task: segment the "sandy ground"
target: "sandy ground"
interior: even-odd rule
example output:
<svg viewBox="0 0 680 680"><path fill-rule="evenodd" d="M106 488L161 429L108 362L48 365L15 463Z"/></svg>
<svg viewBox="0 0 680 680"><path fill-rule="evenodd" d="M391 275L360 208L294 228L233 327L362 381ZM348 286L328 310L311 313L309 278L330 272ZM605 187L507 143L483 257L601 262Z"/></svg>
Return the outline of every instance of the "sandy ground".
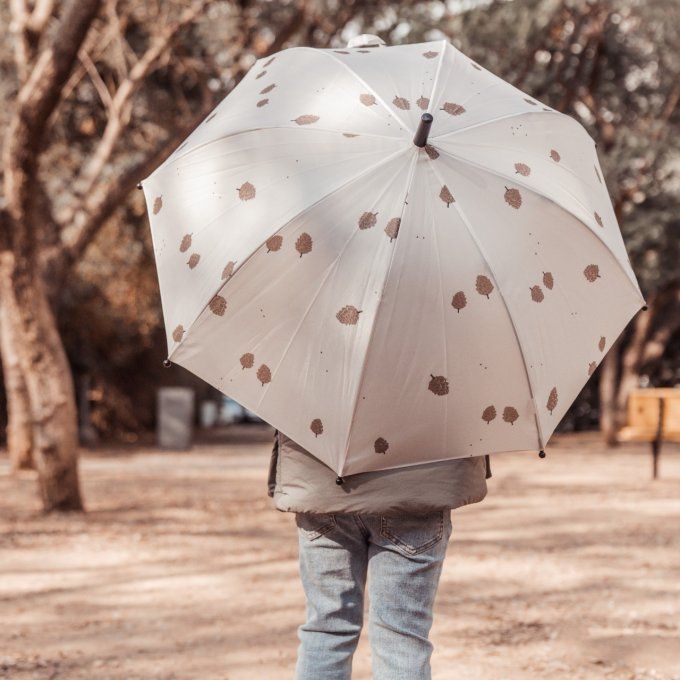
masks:
<svg viewBox="0 0 680 680"><path fill-rule="evenodd" d="M304 603L297 577L297 546L293 517L273 510L265 493L268 435L251 430L225 444L202 445L187 453L161 453L152 449L108 450L83 454L82 477L89 512L85 516L46 517L39 514L32 475L10 477L4 456L0 461L0 678L22 678L254 680L292 677L296 648L296 627L303 617ZM593 435L558 438L543 462L528 454L495 456L488 500L454 513L454 530L435 611L433 673L435 679L680 679L680 447L666 446L659 481L651 482L647 446L626 446L613 453L603 451ZM355 679L370 678L369 642L363 638L355 659Z"/></svg>

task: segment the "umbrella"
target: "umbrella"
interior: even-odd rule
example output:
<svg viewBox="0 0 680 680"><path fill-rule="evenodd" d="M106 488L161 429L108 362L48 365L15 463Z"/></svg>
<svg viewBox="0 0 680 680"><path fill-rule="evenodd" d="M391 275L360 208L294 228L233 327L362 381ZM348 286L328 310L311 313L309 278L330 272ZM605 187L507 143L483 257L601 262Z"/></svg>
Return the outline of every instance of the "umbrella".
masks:
<svg viewBox="0 0 680 680"><path fill-rule="evenodd" d="M345 49L291 48L256 62L244 79L143 184L149 212L171 362L184 366L285 433L342 476L360 472L505 451L542 451L559 421L624 327L644 302L626 252L592 140L576 121L533 99L481 67L445 41L387 47L375 36L362 36Z"/></svg>

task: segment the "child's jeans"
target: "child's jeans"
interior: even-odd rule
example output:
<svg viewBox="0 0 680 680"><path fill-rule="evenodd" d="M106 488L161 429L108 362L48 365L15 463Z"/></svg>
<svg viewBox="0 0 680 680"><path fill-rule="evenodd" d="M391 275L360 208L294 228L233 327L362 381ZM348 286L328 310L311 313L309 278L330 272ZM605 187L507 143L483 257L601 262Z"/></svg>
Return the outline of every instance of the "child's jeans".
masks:
<svg viewBox="0 0 680 680"><path fill-rule="evenodd" d="M368 573L369 629L374 680L427 680L431 677L430 662L433 647L428 638L432 622L432 611L451 527L450 510L423 515L406 515L396 516L298 513L296 517L299 533L300 573L307 600L307 622L299 628L300 642L295 680L346 680L351 678L352 657L357 645L363 621L365 587Z"/></svg>

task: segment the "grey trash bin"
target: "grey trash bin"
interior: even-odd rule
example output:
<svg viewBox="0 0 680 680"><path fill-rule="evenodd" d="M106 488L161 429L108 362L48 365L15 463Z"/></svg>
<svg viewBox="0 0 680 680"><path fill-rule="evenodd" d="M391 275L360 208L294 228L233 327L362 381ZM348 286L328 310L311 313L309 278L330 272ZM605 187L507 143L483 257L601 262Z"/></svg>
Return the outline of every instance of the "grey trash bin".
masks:
<svg viewBox="0 0 680 680"><path fill-rule="evenodd" d="M192 443L194 412L194 392L191 388L179 387L166 387L158 389L157 406L157 443L160 448L181 450L190 448Z"/></svg>

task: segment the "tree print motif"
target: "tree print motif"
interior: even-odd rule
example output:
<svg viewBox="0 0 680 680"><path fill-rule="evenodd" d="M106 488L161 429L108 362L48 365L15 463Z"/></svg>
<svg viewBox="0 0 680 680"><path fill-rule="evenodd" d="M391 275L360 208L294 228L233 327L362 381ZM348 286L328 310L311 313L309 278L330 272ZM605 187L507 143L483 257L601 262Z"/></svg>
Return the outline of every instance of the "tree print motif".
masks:
<svg viewBox="0 0 680 680"><path fill-rule="evenodd" d="M223 270L221 277L223 281L231 277L234 271L235 266L237 262L229 261Z"/></svg>
<svg viewBox="0 0 680 680"><path fill-rule="evenodd" d="M438 151L432 146L428 144L426 144L424 148L425 151L428 156L431 160L433 160L437 159L440 155Z"/></svg>
<svg viewBox="0 0 680 680"><path fill-rule="evenodd" d="M268 104L269 103L269 99L268 98L264 98L264 99L259 100L256 105L259 109L260 108Z"/></svg>
<svg viewBox="0 0 680 680"><path fill-rule="evenodd" d="M599 269L598 265L594 264L590 264L583 271L584 275L588 282L595 282L599 278L601 278L599 273Z"/></svg>
<svg viewBox="0 0 680 680"><path fill-rule="evenodd" d="M594 361L589 363L588 370L588 376L592 376L595 371L597 367L597 363Z"/></svg>
<svg viewBox="0 0 680 680"><path fill-rule="evenodd" d="M256 75L255 79L259 79L266 75L267 71L265 69L258 74Z"/></svg>
<svg viewBox="0 0 680 680"><path fill-rule="evenodd" d="M596 212L594 212L594 217L596 222L600 227L604 227L604 225L601 216Z"/></svg>
<svg viewBox="0 0 680 680"><path fill-rule="evenodd" d="M423 56L428 59L432 59L436 57L438 54L438 52L434 51L428 51L423 53Z"/></svg>
<svg viewBox="0 0 680 680"><path fill-rule="evenodd" d="M534 302L541 303L544 299L544 294L540 286L536 285L530 288L531 298Z"/></svg>
<svg viewBox="0 0 680 680"><path fill-rule="evenodd" d="M191 247L192 241L192 234L187 234L183 236L179 249L182 253L187 251Z"/></svg>
<svg viewBox="0 0 680 680"><path fill-rule="evenodd" d="M550 392L549 395L546 406L547 409L552 416L553 411L556 407L558 403L558 395L556 387L553 387Z"/></svg>
<svg viewBox="0 0 680 680"><path fill-rule="evenodd" d="M154 199L153 208L153 214L155 215L159 213L161 209L163 204L162 199L162 194Z"/></svg>
<svg viewBox="0 0 680 680"><path fill-rule="evenodd" d="M182 325L180 323L173 331L172 336L174 341L178 343L181 341L184 333L184 329Z"/></svg>
<svg viewBox="0 0 680 680"><path fill-rule="evenodd" d="M515 408L511 406L505 406L502 417L504 421L513 425L515 421L519 418L519 414Z"/></svg>
<svg viewBox="0 0 680 680"><path fill-rule="evenodd" d="M455 200L449 189L447 185L443 185L441 189L439 194L439 198L446 204L447 208L451 205L450 204L455 202Z"/></svg>
<svg viewBox="0 0 680 680"><path fill-rule="evenodd" d="M385 234L389 237L391 241L397 238L401 222L401 218L396 217L390 219L387 224L384 230Z"/></svg>
<svg viewBox="0 0 680 680"><path fill-rule="evenodd" d="M276 86L276 85L277 84L273 83L264 88L258 93L261 94L267 94L273 90Z"/></svg>
<svg viewBox="0 0 680 680"><path fill-rule="evenodd" d="M267 249L268 253L273 251L274 252L279 251L282 245L283 241L283 237L279 234L275 234L267 239L265 244Z"/></svg>
<svg viewBox="0 0 680 680"><path fill-rule="evenodd" d="M606 340L605 336L601 336L598 345L600 352L603 352L605 348L606 344Z"/></svg>
<svg viewBox="0 0 680 680"><path fill-rule="evenodd" d="M554 285L554 281L553 276L551 272L543 272L543 283L547 289L552 290Z"/></svg>
<svg viewBox="0 0 680 680"><path fill-rule="evenodd" d="M443 110L447 113L453 116L457 116L462 114L466 112L466 110L463 106L456 103L450 102L445 102L441 110Z"/></svg>
<svg viewBox="0 0 680 680"><path fill-rule="evenodd" d="M561 157L558 151L554 149L551 149L550 154L551 159L556 162L559 163L561 159Z"/></svg>
<svg viewBox="0 0 680 680"><path fill-rule="evenodd" d="M253 367L254 363L254 354L250 353L244 353L240 358L240 363L242 367L242 370L249 369Z"/></svg>
<svg viewBox="0 0 680 680"><path fill-rule="evenodd" d="M386 454L389 448L389 444L384 438L380 437L374 441L374 449L377 454Z"/></svg>
<svg viewBox="0 0 680 680"><path fill-rule="evenodd" d="M194 269L198 264L200 260L200 254L196 253L192 253L187 263L190 269Z"/></svg>
<svg viewBox="0 0 680 680"><path fill-rule="evenodd" d="M449 392L449 383L445 376L437 376L430 374L430 379L428 387L429 390L436 395L441 396L447 395Z"/></svg>
<svg viewBox="0 0 680 680"><path fill-rule="evenodd" d="M262 364L258 369L256 373L256 376L263 386L268 383L270 383L272 377L270 368L266 364Z"/></svg>
<svg viewBox="0 0 680 680"><path fill-rule="evenodd" d="M519 174L523 176L530 176L531 170L529 166L523 163L515 163L514 167L515 167L516 174Z"/></svg>
<svg viewBox="0 0 680 680"><path fill-rule="evenodd" d="M522 204L522 199L519 190L512 188L505 187L505 191L504 198L505 202L510 206L515 209L519 209Z"/></svg>
<svg viewBox="0 0 680 680"><path fill-rule="evenodd" d="M467 300L464 291L457 291L453 296L451 304L456 310L458 314L461 309L465 308L467 304Z"/></svg>
<svg viewBox="0 0 680 680"><path fill-rule="evenodd" d="M491 281L487 276L483 275L478 275L476 281L476 291L481 295L485 295L489 300L489 296L494 289L494 287Z"/></svg>
<svg viewBox="0 0 680 680"><path fill-rule="evenodd" d="M315 418L317 419L312 420L310 424L310 428L316 437L323 433L323 425L321 419Z"/></svg>
<svg viewBox="0 0 680 680"><path fill-rule="evenodd" d="M395 97L392 103L397 108L404 110L410 110L410 102L406 98L395 96Z"/></svg>
<svg viewBox="0 0 680 680"><path fill-rule="evenodd" d="M371 94L361 94L359 98L361 103L368 107L378 104L377 103L375 96Z"/></svg>
<svg viewBox="0 0 680 680"><path fill-rule="evenodd" d="M362 311L351 305L348 305L341 308L336 315L337 320L341 323L345 325L356 325L359 319L359 315Z"/></svg>
<svg viewBox="0 0 680 680"><path fill-rule="evenodd" d="M426 97L422 96L416 101L417 106L422 110L426 110L429 106L430 102L430 99Z"/></svg>
<svg viewBox="0 0 680 680"><path fill-rule="evenodd" d="M295 122L298 126L313 124L319 120L319 116L309 114L299 116L290 122Z"/></svg>
<svg viewBox="0 0 680 680"><path fill-rule="evenodd" d="M377 212L364 212L360 217L358 223L359 230L363 230L371 228L375 226L377 222Z"/></svg>
<svg viewBox="0 0 680 680"><path fill-rule="evenodd" d="M237 189L238 193L239 199L243 201L247 201L253 199L256 194L256 190L253 184L247 181L246 181Z"/></svg>
<svg viewBox="0 0 680 680"><path fill-rule="evenodd" d="M227 307L227 303L224 297L216 295L210 300L209 307L213 314L219 316L223 316L225 312Z"/></svg>
<svg viewBox="0 0 680 680"><path fill-rule="evenodd" d="M295 247L301 257L305 254L311 252L313 244L312 237L308 233L304 232L296 239Z"/></svg>
<svg viewBox="0 0 680 680"><path fill-rule="evenodd" d="M488 425L491 421L495 419L497 415L495 407L493 405L489 405L489 406L485 408L482 414L482 418Z"/></svg>

